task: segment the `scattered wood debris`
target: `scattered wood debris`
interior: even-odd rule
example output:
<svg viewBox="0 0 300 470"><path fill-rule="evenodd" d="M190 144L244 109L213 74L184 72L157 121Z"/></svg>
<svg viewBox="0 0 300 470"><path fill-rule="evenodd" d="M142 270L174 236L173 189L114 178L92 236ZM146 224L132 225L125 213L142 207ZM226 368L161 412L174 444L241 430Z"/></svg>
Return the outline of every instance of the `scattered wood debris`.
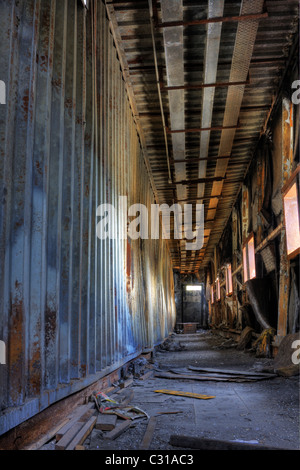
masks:
<svg viewBox="0 0 300 470"><path fill-rule="evenodd" d="M94 405L93 403L89 403L86 405L82 405L78 406L72 414L71 414L69 419L64 426L59 429L56 433L56 441L58 442L75 423L80 419L80 420L84 420L86 416L90 417L90 414L88 416L88 413L92 413L94 412Z"/></svg>
<svg viewBox="0 0 300 470"><path fill-rule="evenodd" d="M127 405L131 402L134 397L134 393L132 389L127 390L125 389L122 390L116 393L118 394L112 396L112 398L116 399L118 401L123 405Z"/></svg>
<svg viewBox="0 0 300 470"><path fill-rule="evenodd" d="M95 425L97 418L96 416L92 416L83 426L70 442L66 448L66 450L75 450L76 446L81 445L82 445L88 436L92 431Z"/></svg>
<svg viewBox="0 0 300 470"><path fill-rule="evenodd" d="M172 351L181 351L186 349L186 346L182 343L180 341L176 341L173 336L172 334L170 337L166 339L163 343L158 346L157 347L157 351L161 352Z"/></svg>
<svg viewBox="0 0 300 470"><path fill-rule="evenodd" d="M120 383L120 389L126 388L133 384L133 378L131 378L133 377L129 378Z"/></svg>
<svg viewBox="0 0 300 470"><path fill-rule="evenodd" d="M221 381L225 382L232 381L238 382L253 381L253 379L239 378L220 377L210 375L182 374L178 374L167 372L163 373L159 373L155 374L155 377L167 379L182 380L208 381L216 381L220 382Z"/></svg>
<svg viewBox="0 0 300 470"><path fill-rule="evenodd" d="M191 366L187 369L201 373L201 375L205 374L205 376L209 377L212 375L215 377L226 377L229 379L244 379L248 381L270 379L276 377L276 374L272 373L261 372L241 371L234 370L216 369L202 368Z"/></svg>
<svg viewBox="0 0 300 470"><path fill-rule="evenodd" d="M253 382L253 381L269 379L277 376L276 374L264 373L256 373L236 371L228 371L216 369L208 369L200 368L189 366L188 369L173 369L168 371L162 372L157 372L154 377L179 380L184 379L188 380L205 381L212 381L235 382ZM191 373L190 370L194 372L195 373Z"/></svg>
<svg viewBox="0 0 300 470"><path fill-rule="evenodd" d="M154 373L154 372L155 371L151 370L147 372L143 375L139 377L139 380L146 380L150 378L151 377L153 377Z"/></svg>
<svg viewBox="0 0 300 470"><path fill-rule="evenodd" d="M104 431L109 431L113 430L116 426L117 422L117 416L114 414L100 414L97 418L96 424L95 428Z"/></svg>
<svg viewBox="0 0 300 470"><path fill-rule="evenodd" d="M83 443L83 441L79 442L83 432L85 436L85 433L91 424L95 424L97 418L94 416L96 412L95 407L93 403L89 403L86 405L82 405L77 408L70 417L70 419L56 434L56 439L55 450L69 450L68 448L74 439L74 444L72 444L73 450L75 449L76 445L79 445ZM89 425L87 429L86 428L87 422Z"/></svg>
<svg viewBox="0 0 300 470"><path fill-rule="evenodd" d="M79 421L74 423L55 445L55 450L65 450L70 443L79 432L82 428L84 425L84 423Z"/></svg>
<svg viewBox="0 0 300 470"><path fill-rule="evenodd" d="M103 436L105 440L113 440L120 436L123 433L130 428L132 423L131 420L127 420L125 421L117 426L117 427L108 433Z"/></svg>
<svg viewBox="0 0 300 470"><path fill-rule="evenodd" d="M171 395L181 396L186 397L199 399L203 399L205 400L215 398L215 396L211 396L200 394L189 392L176 391L172 390L168 390L162 389L164 390L155 390L155 393L161 393Z"/></svg>
<svg viewBox="0 0 300 470"><path fill-rule="evenodd" d="M140 450L148 450L150 446L155 430L156 424L156 417L151 417L148 423L143 439L140 445Z"/></svg>
<svg viewBox="0 0 300 470"><path fill-rule="evenodd" d="M49 441L53 439L56 435L69 421L69 419L65 419L65 420L42 436L39 440L28 446L25 446L23 450L38 450L45 444Z"/></svg>
<svg viewBox="0 0 300 470"><path fill-rule="evenodd" d="M241 351L247 348L247 346L251 343L252 337L252 335L254 331L252 327L246 326L248 327L244 328L242 332L238 343L236 347L237 350L241 350Z"/></svg>

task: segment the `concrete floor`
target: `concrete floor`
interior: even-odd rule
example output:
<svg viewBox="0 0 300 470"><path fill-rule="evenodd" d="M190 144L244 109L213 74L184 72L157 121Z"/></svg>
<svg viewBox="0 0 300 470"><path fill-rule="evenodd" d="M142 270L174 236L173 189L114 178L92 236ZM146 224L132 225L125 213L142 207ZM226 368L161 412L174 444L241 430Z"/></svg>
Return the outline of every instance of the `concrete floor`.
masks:
<svg viewBox="0 0 300 470"><path fill-rule="evenodd" d="M141 408L151 416L163 411L180 411L180 414L158 415L156 429L149 450L172 450L185 449L172 447L169 443L170 435L174 434L226 440L253 441L259 444L288 449L300 449L299 430L299 375L290 378L278 377L272 379L249 383L178 380L151 378L145 381L135 380L132 386L134 397L131 403ZM224 340L208 331L202 331L192 335L173 335L173 345L183 345L185 350L156 352L154 356L155 368L161 370L186 367L191 365L209 368L230 369L245 371L258 371L265 367L272 366L272 359L259 359L249 352L241 352L233 348L222 347ZM103 440L103 432L94 430L85 443L86 450L138 450L146 429L147 420L138 422L114 441ZM216 396L212 399L204 400L154 393L161 389L192 392Z"/></svg>

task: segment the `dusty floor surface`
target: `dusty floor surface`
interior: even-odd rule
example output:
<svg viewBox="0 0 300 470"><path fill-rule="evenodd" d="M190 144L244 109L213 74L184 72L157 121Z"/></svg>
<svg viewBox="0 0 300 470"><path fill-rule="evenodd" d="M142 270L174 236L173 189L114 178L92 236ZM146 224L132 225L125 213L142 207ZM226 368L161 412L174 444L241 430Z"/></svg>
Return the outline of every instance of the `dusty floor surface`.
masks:
<svg viewBox="0 0 300 470"><path fill-rule="evenodd" d="M186 447L172 447L169 442L171 434L202 437L225 440L254 441L259 444L288 449L300 449L299 438L299 375L289 378L279 377L250 383L200 381L166 379L155 377L142 381L137 378L131 386L135 396L131 403L141 408L151 417L162 411L180 411L178 414L158 415L155 432L149 450L178 450ZM232 369L250 372L259 371L268 366L272 367L272 359L257 359L253 353L238 351L230 346L230 341L225 342L229 347L224 347L224 338L214 335L209 331L202 331L192 335L172 335L173 346L181 345L184 349L176 351L157 351L153 358L155 370L164 371L176 368L185 368L190 365L208 368ZM138 450L146 430L147 420L143 419L137 422L123 434L113 441L104 440L102 431L94 430L84 444L86 450L114 450L118 451ZM162 389L199 393L216 397L209 400L204 400L154 393Z"/></svg>
<svg viewBox="0 0 300 470"><path fill-rule="evenodd" d="M135 380L132 386L134 397L132 403L140 407L151 416L163 411L182 411L178 414L157 416L156 430L149 449L158 450L178 449L169 444L170 434L180 434L227 440L256 441L260 444L291 449L299 449L299 376L289 378L277 377L273 379L247 383L217 382L202 382L151 378L145 381ZM207 330L193 335L177 335L173 337L175 344L181 343L185 349L178 351L157 352L154 357L156 368L162 370L185 367L191 365L209 368L230 369L245 371L257 371L272 364L272 360L255 358L254 354L238 351L234 348L223 348L224 339L217 337ZM86 449L97 450L138 450L146 428L147 423L144 419L114 441L104 441L101 431L94 430L85 443ZM159 394L153 391L163 389L184 391L216 396L213 400L204 400Z"/></svg>

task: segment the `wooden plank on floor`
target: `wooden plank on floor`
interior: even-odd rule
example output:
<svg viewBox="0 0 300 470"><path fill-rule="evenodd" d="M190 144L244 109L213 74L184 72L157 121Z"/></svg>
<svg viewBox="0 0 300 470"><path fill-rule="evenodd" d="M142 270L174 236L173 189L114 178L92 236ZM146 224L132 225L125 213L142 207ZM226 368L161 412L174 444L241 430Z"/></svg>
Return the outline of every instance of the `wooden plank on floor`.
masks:
<svg viewBox="0 0 300 470"><path fill-rule="evenodd" d="M81 445L82 445L88 436L92 431L96 423L97 418L96 416L92 416L83 426L68 445L65 450L75 450L76 446Z"/></svg>
<svg viewBox="0 0 300 470"><path fill-rule="evenodd" d="M171 395L188 397L191 398L202 399L206 400L207 399L211 399L215 398L215 396L211 396L200 394L189 392L185 392L181 391L169 390L163 389L161 390L155 390L155 393L161 393Z"/></svg>
<svg viewBox="0 0 300 470"><path fill-rule="evenodd" d="M134 391L131 389L125 390L127 389L122 389L115 395L113 397L115 400L123 405L126 405L130 403L134 397Z"/></svg>
<svg viewBox="0 0 300 470"><path fill-rule="evenodd" d="M58 442L69 429L86 414L86 413L95 408L95 404L93 403L89 403L87 404L78 406L70 416L70 420L60 429L57 431L56 436L56 441Z"/></svg>
<svg viewBox="0 0 300 470"><path fill-rule="evenodd" d="M131 420L126 420L115 428L115 429L103 436L105 440L113 440L120 436L123 433L128 429L130 428L132 423Z"/></svg>
<svg viewBox="0 0 300 470"><path fill-rule="evenodd" d="M187 380L208 381L231 382L252 382L258 380L262 380L262 377L258 378L250 377L236 377L232 378L224 376L203 375L189 374L178 374L166 372L167 373L156 373L154 377L162 378L178 380L182 380L186 379Z"/></svg>
<svg viewBox="0 0 300 470"><path fill-rule="evenodd" d="M155 430L156 424L156 417L151 417L148 423L143 439L139 448L141 450L148 450L150 446Z"/></svg>
<svg viewBox="0 0 300 470"><path fill-rule="evenodd" d="M267 373L261 372L255 372L245 371L247 372L242 371L232 370L204 368L197 367L193 366L189 366L188 369L199 372L208 373L230 375L235 375L253 377L257 378L262 377L271 377L277 374L274 374Z"/></svg>
<svg viewBox="0 0 300 470"><path fill-rule="evenodd" d="M120 384L120 389L126 388L133 384L133 378L130 378L124 381L124 382Z"/></svg>
<svg viewBox="0 0 300 470"><path fill-rule="evenodd" d="M96 429L104 431L109 431L113 430L116 426L117 422L117 416L112 414L100 414L97 418L96 425L95 424Z"/></svg>
<svg viewBox="0 0 300 470"><path fill-rule="evenodd" d="M56 444L55 446L55 450L65 450L66 448L69 444L82 428L85 424L82 422L76 421L72 426L62 437Z"/></svg>
<svg viewBox="0 0 300 470"><path fill-rule="evenodd" d="M57 432L59 432L69 421L70 420L66 419L65 420L42 436L39 440L32 444L28 446L24 447L24 450L37 450L39 449L46 443L56 436Z"/></svg>
<svg viewBox="0 0 300 470"><path fill-rule="evenodd" d="M151 370L147 372L138 379L140 380L146 380L153 376L154 372L155 371Z"/></svg>

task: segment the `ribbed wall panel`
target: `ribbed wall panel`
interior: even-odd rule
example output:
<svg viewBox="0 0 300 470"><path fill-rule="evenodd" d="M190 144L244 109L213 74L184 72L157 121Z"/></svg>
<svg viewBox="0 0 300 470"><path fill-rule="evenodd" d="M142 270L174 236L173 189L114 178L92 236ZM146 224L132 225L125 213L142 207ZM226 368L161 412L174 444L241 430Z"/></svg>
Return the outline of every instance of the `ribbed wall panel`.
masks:
<svg viewBox="0 0 300 470"><path fill-rule="evenodd" d="M0 365L0 435L60 399L86 386L140 353L144 349L159 343L170 333L175 320L173 276L168 248L165 240L99 240L96 235L96 209L100 203L110 203L117 207L119 196L128 196L128 205L142 203L149 207L154 200L139 141L103 4L100 0L90 1L90 8L86 11L79 0L0 0L0 78L7 86L7 104L0 106L0 338L5 342L7 350L7 365ZM113 224L116 232L120 232L122 215L118 209Z"/></svg>

